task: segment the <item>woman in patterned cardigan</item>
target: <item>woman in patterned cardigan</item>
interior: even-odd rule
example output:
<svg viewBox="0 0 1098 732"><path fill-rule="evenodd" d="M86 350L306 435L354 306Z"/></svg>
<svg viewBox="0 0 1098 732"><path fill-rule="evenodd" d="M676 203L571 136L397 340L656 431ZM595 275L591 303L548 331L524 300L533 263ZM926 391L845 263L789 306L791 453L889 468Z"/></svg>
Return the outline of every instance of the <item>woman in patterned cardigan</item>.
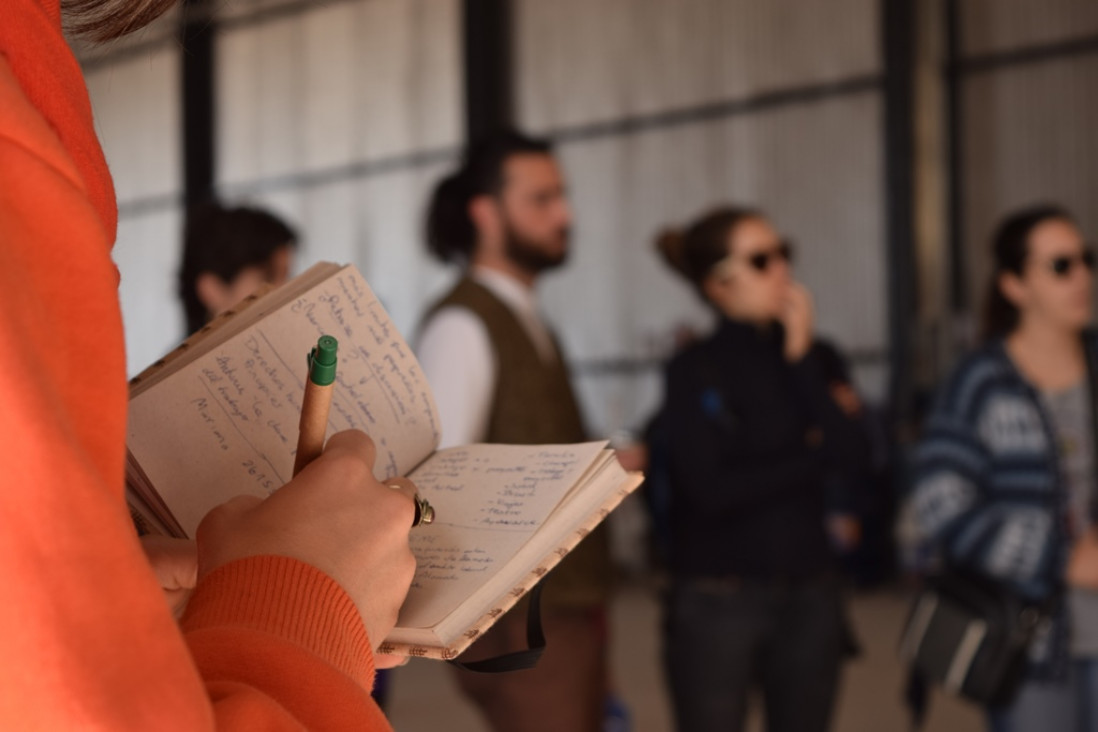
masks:
<svg viewBox="0 0 1098 732"><path fill-rule="evenodd" d="M1050 206L1025 210L1004 220L993 241L995 268L990 286L986 316L987 344L959 367L940 392L915 457L914 487L907 503L908 519L926 546L950 564L989 576L1028 600L1041 602L1061 595L1065 599L1031 644L1029 670L1017 698L1007 707L988 709L989 728L995 732L1037 730L1044 732L1093 729L1098 717L1098 544L1094 528L1095 459L1092 412L1094 385L1088 376L1087 351L1095 352L1095 341L1083 333L1091 318L1094 257L1068 212Z"/></svg>

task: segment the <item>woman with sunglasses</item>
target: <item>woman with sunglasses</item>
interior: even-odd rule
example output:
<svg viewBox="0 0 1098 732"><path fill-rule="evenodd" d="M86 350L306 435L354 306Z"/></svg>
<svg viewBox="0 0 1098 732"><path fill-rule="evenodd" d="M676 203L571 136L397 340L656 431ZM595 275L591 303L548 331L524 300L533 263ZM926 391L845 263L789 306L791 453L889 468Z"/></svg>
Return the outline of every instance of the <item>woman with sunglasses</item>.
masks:
<svg viewBox="0 0 1098 732"><path fill-rule="evenodd" d="M667 260L688 279L720 320L713 334L678 353L668 366L663 412L671 490L671 574L665 629L665 656L678 730L742 730L750 688L762 686L769 731L812 732L828 729L842 659L850 644L825 523L827 482L866 469L870 448L856 416L857 405L840 406L826 377L813 332L813 308L808 291L791 276L791 251L762 213L748 209L724 208L708 213L680 234L664 234L659 245Z"/></svg>
<svg viewBox="0 0 1098 732"><path fill-rule="evenodd" d="M1094 256L1068 212L1048 205L1015 213L1001 224L993 240L994 271L989 288L985 325L987 344L958 368L941 392L926 425L924 438L916 452L914 486L905 507L907 524L915 528L926 556L938 556L950 565L986 576L1036 605L1054 608L1029 648L1029 669L1019 693L1009 707L989 709L989 728L995 732L1070 732L1097 729L1098 713L1098 546L1093 527L1095 516L1094 377L1087 365L1096 343L1084 330L1091 320Z"/></svg>

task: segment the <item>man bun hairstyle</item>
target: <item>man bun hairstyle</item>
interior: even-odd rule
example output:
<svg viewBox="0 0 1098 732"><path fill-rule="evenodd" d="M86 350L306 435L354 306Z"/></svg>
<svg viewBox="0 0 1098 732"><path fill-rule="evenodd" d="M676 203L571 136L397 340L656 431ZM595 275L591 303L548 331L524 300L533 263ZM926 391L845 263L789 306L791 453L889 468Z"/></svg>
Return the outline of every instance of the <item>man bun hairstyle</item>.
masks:
<svg viewBox="0 0 1098 732"><path fill-rule="evenodd" d="M704 299L703 285L715 266L729 255L729 237L736 226L748 219L764 217L762 213L754 209L736 206L724 206L713 209L696 219L683 230L667 228L657 237L656 248L666 263L675 271L689 281Z"/></svg>
<svg viewBox="0 0 1098 732"><path fill-rule="evenodd" d="M655 242L656 249L666 264L675 272L685 277L686 273L683 259L684 237L684 231L677 228L669 227L662 230L658 235Z"/></svg>
<svg viewBox="0 0 1098 732"><path fill-rule="evenodd" d="M523 154L552 155L552 146L548 140L528 136L513 130L505 130L486 137L470 145L464 153L460 167L437 184L430 197L426 218L425 237L429 253L441 261L449 263L467 264L472 258L477 240L477 231L469 213L469 203L480 195L496 195L502 191L505 163L510 157Z"/></svg>

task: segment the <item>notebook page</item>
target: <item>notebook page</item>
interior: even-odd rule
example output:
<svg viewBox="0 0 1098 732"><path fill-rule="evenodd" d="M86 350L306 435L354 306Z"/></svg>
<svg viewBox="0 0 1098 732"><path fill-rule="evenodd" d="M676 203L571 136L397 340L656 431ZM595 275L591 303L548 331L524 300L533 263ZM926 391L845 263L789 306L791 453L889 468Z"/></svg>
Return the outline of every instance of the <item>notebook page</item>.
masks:
<svg viewBox="0 0 1098 732"><path fill-rule="evenodd" d="M328 262L320 262L281 286L263 285L257 291L215 318L173 350L129 381L131 398L154 386L165 377L219 345L318 284L340 270L341 266Z"/></svg>
<svg viewBox="0 0 1098 732"><path fill-rule="evenodd" d="M432 452L439 439L439 422L429 387L411 351L358 271L349 265L232 338L131 399L127 444L132 454L189 537L208 509L241 492L265 497L291 478L307 371L306 355L321 335L333 335L339 340L339 357L327 434L354 427L371 435L377 447L376 476L381 479L405 474Z"/></svg>
<svg viewBox="0 0 1098 732"><path fill-rule="evenodd" d="M600 453L606 442L593 442L570 445L530 446L482 444L458 447L438 452L409 476L436 510L436 521L411 532L410 543L417 560L417 571L398 621L398 627L428 628L438 623L502 570L506 562L527 543Z"/></svg>

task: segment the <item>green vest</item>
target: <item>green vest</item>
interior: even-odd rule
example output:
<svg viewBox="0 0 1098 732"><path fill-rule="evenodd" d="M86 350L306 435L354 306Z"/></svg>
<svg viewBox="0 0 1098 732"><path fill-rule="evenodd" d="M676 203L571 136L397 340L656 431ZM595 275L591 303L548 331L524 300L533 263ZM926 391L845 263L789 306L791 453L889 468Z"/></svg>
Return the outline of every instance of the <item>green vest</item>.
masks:
<svg viewBox="0 0 1098 732"><path fill-rule="evenodd" d="M476 316L485 324L497 366L496 380L485 442L511 444L556 444L581 442L586 440L580 412L558 344L554 341L556 353L551 363L544 362L528 333L511 309L488 289L464 276L451 292L429 308L427 318L445 307L462 307ZM604 523L579 544L549 575L543 597L545 602L560 606L595 605L606 601L611 575L608 535Z"/></svg>

